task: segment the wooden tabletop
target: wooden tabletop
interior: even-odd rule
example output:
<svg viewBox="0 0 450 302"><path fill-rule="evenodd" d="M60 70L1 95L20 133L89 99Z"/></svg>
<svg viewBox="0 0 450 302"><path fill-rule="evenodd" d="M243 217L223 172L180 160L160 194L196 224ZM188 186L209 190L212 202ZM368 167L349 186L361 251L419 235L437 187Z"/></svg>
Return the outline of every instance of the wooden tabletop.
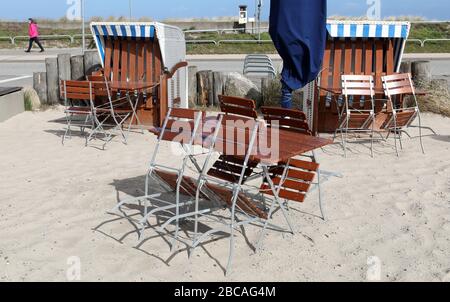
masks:
<svg viewBox="0 0 450 302"><path fill-rule="evenodd" d="M110 84L112 89L117 90L133 91L137 91L144 90L156 87L158 85L152 82L138 81L127 82L129 81L112 81Z"/></svg>
<svg viewBox="0 0 450 302"><path fill-rule="evenodd" d="M268 127L265 125L261 125L258 131L251 155L251 160L269 166L277 165L281 162L285 162L292 158L315 150L324 147L333 143L332 140L316 137L288 130ZM227 155L244 157L248 149L252 130L251 127L246 128L240 127L231 127L225 126L219 133L214 149L221 154Z"/></svg>
<svg viewBox="0 0 450 302"><path fill-rule="evenodd" d="M247 120L246 123L237 124L231 123L243 118L230 116L225 116L223 120L223 124L220 131L213 149L222 154L231 156L244 157L248 149L252 130L255 123L260 123L259 128L251 155L251 160L269 166L277 165L281 162L285 162L291 158L310 152L328 145L333 144L332 140L311 136L288 130L267 127L265 123L261 121ZM178 127L166 130L163 140L170 141L174 141L181 138L182 142L186 142L192 134L192 123L186 122L186 127ZM218 121L210 119L201 136L200 134L194 143L208 149L212 142L214 127L210 124ZM161 131L160 127L149 130L156 135L159 135Z"/></svg>

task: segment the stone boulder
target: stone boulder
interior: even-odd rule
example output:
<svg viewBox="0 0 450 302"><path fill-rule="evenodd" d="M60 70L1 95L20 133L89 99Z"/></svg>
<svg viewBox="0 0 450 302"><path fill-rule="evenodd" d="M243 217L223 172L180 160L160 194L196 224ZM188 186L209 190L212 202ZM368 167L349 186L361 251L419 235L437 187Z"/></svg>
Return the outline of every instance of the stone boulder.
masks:
<svg viewBox="0 0 450 302"><path fill-rule="evenodd" d="M223 73L222 77L224 85L223 84L224 95L231 96L241 97L255 100L257 103L261 103L261 91L259 87L249 79L241 74L237 72L231 72L227 73Z"/></svg>

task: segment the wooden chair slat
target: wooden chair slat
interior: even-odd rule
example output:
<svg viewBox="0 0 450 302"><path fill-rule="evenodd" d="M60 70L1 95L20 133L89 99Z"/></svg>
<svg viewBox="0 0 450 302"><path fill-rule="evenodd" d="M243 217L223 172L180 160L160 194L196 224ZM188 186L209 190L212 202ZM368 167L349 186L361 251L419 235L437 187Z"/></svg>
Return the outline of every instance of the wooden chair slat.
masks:
<svg viewBox="0 0 450 302"><path fill-rule="evenodd" d="M134 82L138 80L137 77L137 44L135 40L129 42L129 50L130 48L129 57L129 81Z"/></svg>
<svg viewBox="0 0 450 302"><path fill-rule="evenodd" d="M145 79L145 41L138 41L137 44L137 80L139 80L140 81Z"/></svg>
<svg viewBox="0 0 450 302"><path fill-rule="evenodd" d="M119 68L121 52L120 47L120 42L117 38L114 42L114 49L113 60L112 65L113 63L112 70L112 76L107 79L111 80L115 80L119 79L119 72L120 68Z"/></svg>
<svg viewBox="0 0 450 302"><path fill-rule="evenodd" d="M306 121L307 119L306 114L303 112L299 110L293 109L286 109L275 107L261 107L261 112L269 119L283 117L287 117L295 119L300 120Z"/></svg>
<svg viewBox="0 0 450 302"><path fill-rule="evenodd" d="M406 94L411 94L412 92L412 91L411 87L403 87L399 88L391 89L390 88L389 93L392 96Z"/></svg>
<svg viewBox="0 0 450 302"><path fill-rule="evenodd" d="M111 40L107 38L105 38L105 55L104 72L108 79L109 77L110 79L111 71L111 65L113 49L113 44Z"/></svg>
<svg viewBox="0 0 450 302"><path fill-rule="evenodd" d="M314 171L314 172L318 171L318 170L320 166L318 163L312 162L302 161L304 160L291 159L289 164L292 167L309 171Z"/></svg>
<svg viewBox="0 0 450 302"><path fill-rule="evenodd" d="M230 96L219 95L219 99L222 103L226 103L226 104L244 107L252 109L256 109L256 105L255 101L248 99Z"/></svg>
<svg viewBox="0 0 450 302"><path fill-rule="evenodd" d="M154 63L153 58L153 42L148 42L146 46L145 52L146 60L146 72L145 70L146 76L146 81L155 82L154 74L153 69L154 71L153 66Z"/></svg>
<svg viewBox="0 0 450 302"><path fill-rule="evenodd" d="M283 188L294 190L299 192L303 192L307 193L312 185L309 183L301 182L293 180L287 179L282 182L282 181L281 177L276 177L272 179L272 181L275 186L279 186L281 184Z"/></svg>
<svg viewBox="0 0 450 302"><path fill-rule="evenodd" d="M279 195L280 198L285 199L296 202L302 203L304 202L306 197L305 194L286 190L285 189L281 189L278 195ZM261 192L265 194L273 196L274 195L269 186L264 184L261 188Z"/></svg>
<svg viewBox="0 0 450 302"><path fill-rule="evenodd" d="M120 72L120 80L123 81L127 81L128 77L128 71L129 61L128 63L129 55L129 44L127 40L122 40L121 43L121 53Z"/></svg>
<svg viewBox="0 0 450 302"><path fill-rule="evenodd" d="M187 119L194 120L197 118L198 114L203 114L202 112L198 110L188 109L176 108L172 108L171 110L170 117L173 118Z"/></svg>
<svg viewBox="0 0 450 302"><path fill-rule="evenodd" d="M363 42L362 40L358 40L356 43L355 48L355 69L354 73L358 75L358 74L362 74L363 58Z"/></svg>
<svg viewBox="0 0 450 302"><path fill-rule="evenodd" d="M354 70L352 69L353 65L353 60L354 56L353 55L353 45L351 39L346 39L344 51L345 52L344 57L344 66L343 70L344 74L350 74L354 73Z"/></svg>

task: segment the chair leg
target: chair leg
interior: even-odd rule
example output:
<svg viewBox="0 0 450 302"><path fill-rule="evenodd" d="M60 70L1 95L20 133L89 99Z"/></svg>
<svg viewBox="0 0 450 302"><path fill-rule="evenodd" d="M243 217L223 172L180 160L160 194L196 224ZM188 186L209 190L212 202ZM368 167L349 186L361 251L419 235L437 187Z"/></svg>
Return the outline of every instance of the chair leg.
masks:
<svg viewBox="0 0 450 302"><path fill-rule="evenodd" d="M180 218L179 220L180 212L180 187L177 188L176 197L176 211L175 209L176 215L176 227L175 234L172 240L171 245L171 252L174 252L176 247L176 243L178 239L179 235L180 227Z"/></svg>
<svg viewBox="0 0 450 302"><path fill-rule="evenodd" d="M62 139L62 145L64 146L67 135L68 136L70 128L71 123L71 119L69 114L66 114L67 127Z"/></svg>
<svg viewBox="0 0 450 302"><path fill-rule="evenodd" d="M229 276L231 272L232 264L234 256L234 248L235 242L234 233L236 218L235 214L238 196L239 194L239 190L235 188L234 193L232 207L231 219L230 230L230 243L229 250L230 248L228 261L226 269L226 276Z"/></svg>
<svg viewBox="0 0 450 302"><path fill-rule="evenodd" d="M419 125L419 135L421 147L422 149L422 153L425 154L425 150L423 142L422 124L421 119L421 115L419 111L418 115Z"/></svg>
<svg viewBox="0 0 450 302"><path fill-rule="evenodd" d="M347 147L348 135L349 123L349 119L347 119L346 124L345 134L344 145L343 143L344 147L344 153L346 159L347 157Z"/></svg>
<svg viewBox="0 0 450 302"><path fill-rule="evenodd" d="M397 157L399 157L399 153L397 141L398 137L397 136L397 123L395 119L394 120L394 134L395 146Z"/></svg>
<svg viewBox="0 0 450 302"><path fill-rule="evenodd" d="M372 121L372 125L371 142L371 155L373 159L374 157L374 142L375 126L375 117L374 115Z"/></svg>
<svg viewBox="0 0 450 302"><path fill-rule="evenodd" d="M152 171L149 171L146 176L145 183L145 196L148 196L149 190L149 181ZM145 223L142 223L138 241L141 242L142 242L147 224L147 221L143 222ZM150 200L146 199L144 207L144 217L147 217L148 213L149 201Z"/></svg>
<svg viewBox="0 0 450 302"><path fill-rule="evenodd" d="M403 151L403 146L402 135L402 131L400 130L399 129L397 133L399 141L401 150Z"/></svg>
<svg viewBox="0 0 450 302"><path fill-rule="evenodd" d="M319 168L318 173L318 184L317 182L318 187L319 203L321 213L322 217L323 220L326 221L325 209L324 207L322 195L321 186L321 171Z"/></svg>

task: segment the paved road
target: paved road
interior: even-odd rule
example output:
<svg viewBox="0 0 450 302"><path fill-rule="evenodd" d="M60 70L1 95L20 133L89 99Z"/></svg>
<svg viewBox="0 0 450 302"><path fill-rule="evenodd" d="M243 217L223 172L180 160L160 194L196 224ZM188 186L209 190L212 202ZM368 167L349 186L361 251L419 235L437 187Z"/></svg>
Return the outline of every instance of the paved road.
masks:
<svg viewBox="0 0 450 302"><path fill-rule="evenodd" d="M81 54L79 49L52 49L43 54L36 52L30 54L26 54L18 50L0 50L0 86L32 86L32 76L33 72L45 71L45 66L44 62L46 57L54 57L59 53ZM210 70L228 72L242 72L244 55L227 55L223 56L205 55L203 56L188 56L189 64L197 66L201 70ZM406 55L404 60L419 59L424 59L431 60L433 75L437 78L444 78L450 81L450 55L436 55L421 54L417 55ZM278 71L281 67L281 61L279 57L275 55L271 56Z"/></svg>

